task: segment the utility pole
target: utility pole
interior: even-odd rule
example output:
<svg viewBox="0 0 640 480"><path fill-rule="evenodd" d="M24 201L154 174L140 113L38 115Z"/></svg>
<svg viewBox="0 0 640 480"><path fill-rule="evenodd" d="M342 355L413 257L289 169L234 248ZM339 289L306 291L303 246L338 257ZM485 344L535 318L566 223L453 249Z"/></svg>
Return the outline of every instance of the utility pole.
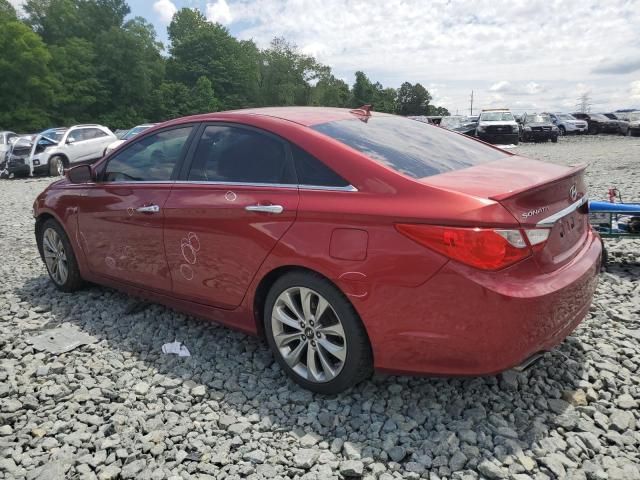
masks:
<svg viewBox="0 0 640 480"><path fill-rule="evenodd" d="M472 90L470 98L470 116L473 116L473 106L474 94L473 90Z"/></svg>
<svg viewBox="0 0 640 480"><path fill-rule="evenodd" d="M585 92L579 98L578 96L576 107L581 113L588 113L590 110L591 105L590 102L590 96L589 94Z"/></svg>

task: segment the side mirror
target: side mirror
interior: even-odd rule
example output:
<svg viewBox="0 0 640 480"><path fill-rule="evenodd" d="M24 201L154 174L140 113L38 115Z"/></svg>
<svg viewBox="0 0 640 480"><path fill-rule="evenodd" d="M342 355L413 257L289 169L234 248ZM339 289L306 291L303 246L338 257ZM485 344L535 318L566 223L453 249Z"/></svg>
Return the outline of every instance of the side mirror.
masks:
<svg viewBox="0 0 640 480"><path fill-rule="evenodd" d="M72 144L76 142L74 141L76 141L74 137L68 137L66 141L67 144Z"/></svg>
<svg viewBox="0 0 640 480"><path fill-rule="evenodd" d="M89 165L79 165L66 170L66 175L69 180L72 184L78 184L91 183L95 181L92 169Z"/></svg>

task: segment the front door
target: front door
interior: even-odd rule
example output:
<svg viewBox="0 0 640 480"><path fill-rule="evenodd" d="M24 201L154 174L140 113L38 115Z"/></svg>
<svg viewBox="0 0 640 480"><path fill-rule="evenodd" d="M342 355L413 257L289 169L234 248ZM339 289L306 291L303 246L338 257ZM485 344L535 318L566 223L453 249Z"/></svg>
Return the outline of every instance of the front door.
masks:
<svg viewBox="0 0 640 480"><path fill-rule="evenodd" d="M298 191L287 145L278 138L260 130L225 124L206 126L198 142L191 164L183 179L175 184L165 205L165 248L175 294L196 302L230 309L239 305L256 273L269 253L295 220L298 203Z"/></svg>
<svg viewBox="0 0 640 480"><path fill-rule="evenodd" d="M165 256L163 240L164 208L172 188L174 179L187 147L193 126L180 126L142 137L109 159L104 168L100 168L99 181L89 186L78 213L80 238L92 272L149 289L167 292L171 292L171 278Z"/></svg>

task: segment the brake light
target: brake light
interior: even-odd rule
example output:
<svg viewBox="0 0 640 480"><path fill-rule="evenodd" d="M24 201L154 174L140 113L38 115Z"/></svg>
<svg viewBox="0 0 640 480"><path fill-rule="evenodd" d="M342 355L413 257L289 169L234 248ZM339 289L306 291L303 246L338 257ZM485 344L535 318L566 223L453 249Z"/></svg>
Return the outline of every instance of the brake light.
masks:
<svg viewBox="0 0 640 480"><path fill-rule="evenodd" d="M396 229L404 235L422 245L459 262L484 270L494 271L507 267L524 259L531 255L531 248L525 240L520 230L514 229L497 229L449 227L419 224L397 224Z"/></svg>

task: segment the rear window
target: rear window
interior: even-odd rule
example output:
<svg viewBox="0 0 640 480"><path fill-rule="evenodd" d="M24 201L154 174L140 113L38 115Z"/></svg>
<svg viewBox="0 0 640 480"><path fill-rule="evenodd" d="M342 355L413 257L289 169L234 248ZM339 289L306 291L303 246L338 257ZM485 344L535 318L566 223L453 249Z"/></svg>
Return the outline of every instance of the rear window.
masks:
<svg viewBox="0 0 640 480"><path fill-rule="evenodd" d="M371 116L366 122L358 119L335 121L312 126L313 129L339 141L377 161L401 173L413 178L422 178L460 169L503 158L510 154L459 134L454 133L441 128L405 118L392 116Z"/></svg>

